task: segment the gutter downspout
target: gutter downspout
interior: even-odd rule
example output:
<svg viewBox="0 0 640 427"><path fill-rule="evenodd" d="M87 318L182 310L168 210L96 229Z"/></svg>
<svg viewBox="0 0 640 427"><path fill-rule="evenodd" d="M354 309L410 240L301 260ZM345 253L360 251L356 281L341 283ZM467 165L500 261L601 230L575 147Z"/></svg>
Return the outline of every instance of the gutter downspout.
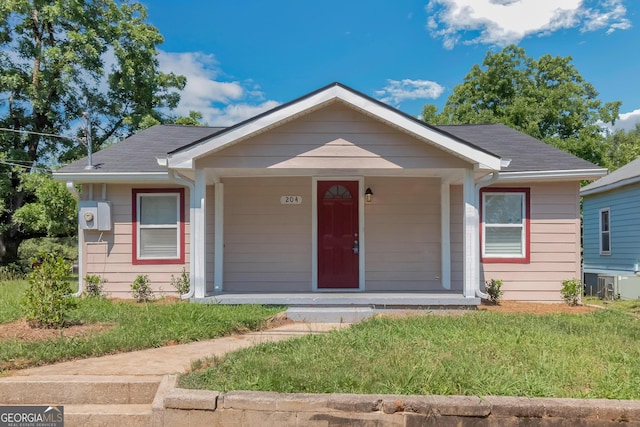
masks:
<svg viewBox="0 0 640 427"><path fill-rule="evenodd" d="M480 206L479 193L481 188L485 187L494 183L498 180L499 176L499 172L492 172L491 176L489 177L486 176L482 178L475 184L475 188L476 206ZM481 291L480 290L480 285L478 282L475 292L476 296L483 299L489 299L489 295ZM480 268L479 263L474 267L477 269L477 273L476 277L480 278Z"/></svg>
<svg viewBox="0 0 640 427"><path fill-rule="evenodd" d="M169 176L170 180L180 185L186 186L189 188L190 208L190 213L189 220L192 221L193 219L193 206L195 205L194 200L195 195L194 192L194 182L181 175L175 171L170 171ZM195 291L193 282L195 275L195 258L191 252L190 259L190 282L189 291L185 294L180 295L181 299L191 299L194 295Z"/></svg>
<svg viewBox="0 0 640 427"><path fill-rule="evenodd" d="M74 297L79 297L82 295L83 289L82 268L83 260L82 252L83 253L83 232L80 228L80 226L78 223L77 235L78 233L78 291L71 295ZM76 200L79 200L80 196L75 186L74 181L66 181L66 188L72 195Z"/></svg>

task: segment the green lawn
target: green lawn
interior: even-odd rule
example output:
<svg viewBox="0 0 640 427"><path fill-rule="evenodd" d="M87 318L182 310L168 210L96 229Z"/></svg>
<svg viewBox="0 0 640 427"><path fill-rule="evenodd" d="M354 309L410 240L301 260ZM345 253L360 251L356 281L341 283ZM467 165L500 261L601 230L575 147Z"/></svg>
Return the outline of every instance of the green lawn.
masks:
<svg viewBox="0 0 640 427"><path fill-rule="evenodd" d="M476 395L640 399L640 320L619 311L603 310L585 315L564 314L550 315L507 314L485 311L471 312L458 317L429 315L411 318L376 318L337 332L258 346L227 355L224 359L208 361L212 366L181 377L180 386L187 388L202 388L222 391L235 390L323 393Z"/></svg>
<svg viewBox="0 0 640 427"><path fill-rule="evenodd" d="M245 330L255 330L264 327L266 319L283 309L248 305L236 306L193 304L182 302L155 302L143 304L99 298L84 298L79 300L79 308L72 313L71 320L87 324L96 323L105 323L113 326L106 331L86 337L62 337L44 342L29 342L13 339L0 341L0 372L12 369L50 363L77 358L81 358L161 346L171 343L182 343L213 338ZM19 319L21 315L19 301L27 285L26 281L0 282L0 323L5 323Z"/></svg>
<svg viewBox="0 0 640 427"><path fill-rule="evenodd" d="M606 301L602 300L597 297L583 297L583 303L585 304L596 305L605 307L609 309L619 310L634 314L640 315L640 300L618 300Z"/></svg>

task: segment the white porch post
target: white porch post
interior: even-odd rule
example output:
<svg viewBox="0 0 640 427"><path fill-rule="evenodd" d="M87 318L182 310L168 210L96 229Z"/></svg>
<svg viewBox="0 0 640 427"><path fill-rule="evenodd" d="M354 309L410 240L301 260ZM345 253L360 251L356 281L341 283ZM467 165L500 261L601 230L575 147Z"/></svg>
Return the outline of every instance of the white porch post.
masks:
<svg viewBox="0 0 640 427"><path fill-rule="evenodd" d="M194 288L194 298L204 298L206 294L206 190L206 172L202 169L197 169L195 173L194 194L191 198L193 218L191 220L191 230L190 235L191 243L190 256L193 260Z"/></svg>
<svg viewBox="0 0 640 427"><path fill-rule="evenodd" d="M450 186L449 182L443 180L441 183L441 245L441 284L444 289L451 289L451 248L450 225Z"/></svg>
<svg viewBox="0 0 640 427"><path fill-rule="evenodd" d="M474 178L474 173L472 169L465 169L464 173L463 192L463 198L464 208L463 212L464 258L463 268L464 274L464 279L463 288L465 297L470 298L475 297L475 292L479 287L479 218Z"/></svg>
<svg viewBox="0 0 640 427"><path fill-rule="evenodd" d="M223 270L224 248L224 183L217 181L215 184L215 224L214 228L215 234L214 246L215 250L214 261L214 293L221 293L223 290Z"/></svg>

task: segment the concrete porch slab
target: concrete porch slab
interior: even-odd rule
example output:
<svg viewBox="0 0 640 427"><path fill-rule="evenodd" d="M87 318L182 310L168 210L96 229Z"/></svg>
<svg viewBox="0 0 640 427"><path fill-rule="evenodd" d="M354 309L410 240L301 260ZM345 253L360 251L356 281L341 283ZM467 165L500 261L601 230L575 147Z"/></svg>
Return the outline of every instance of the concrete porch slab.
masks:
<svg viewBox="0 0 640 427"><path fill-rule="evenodd" d="M295 307L366 307L374 309L408 308L413 309L452 309L461 308L472 309L477 307L481 302L480 298L467 298L462 295L453 293L386 293L342 292L316 292L312 293L225 293L194 299L195 302L204 303L235 304L252 304L273 305Z"/></svg>

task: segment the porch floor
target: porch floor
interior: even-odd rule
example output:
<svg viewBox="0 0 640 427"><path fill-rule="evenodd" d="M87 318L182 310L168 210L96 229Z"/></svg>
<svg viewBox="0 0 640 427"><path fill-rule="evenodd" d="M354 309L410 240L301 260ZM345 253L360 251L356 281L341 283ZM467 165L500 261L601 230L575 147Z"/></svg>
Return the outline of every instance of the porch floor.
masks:
<svg viewBox="0 0 640 427"><path fill-rule="evenodd" d="M462 295L457 293L420 293L408 292L404 293L386 292L371 293L357 292L316 292L312 293L225 293L194 299L195 302L206 303L233 304L257 304L270 305L324 307L358 307L381 308L409 308L418 309L441 308L474 308L480 304L480 298L466 298Z"/></svg>
<svg viewBox="0 0 640 427"><path fill-rule="evenodd" d="M466 298L462 295L457 293L396 293L324 292L317 293L224 293L193 300L200 303L235 304L257 304L283 306L287 306L287 316L296 321L353 323L380 313L394 313L412 311L435 311L464 310L475 309L482 301L478 298Z"/></svg>

